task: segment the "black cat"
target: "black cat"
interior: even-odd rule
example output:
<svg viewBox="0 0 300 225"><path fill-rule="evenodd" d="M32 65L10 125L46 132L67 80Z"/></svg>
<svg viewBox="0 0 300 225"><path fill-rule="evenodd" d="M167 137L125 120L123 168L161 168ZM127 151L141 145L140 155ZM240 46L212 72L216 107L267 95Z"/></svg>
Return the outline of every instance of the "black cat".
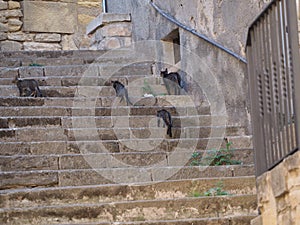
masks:
<svg viewBox="0 0 300 225"><path fill-rule="evenodd" d="M16 75L16 77L13 81L17 86L19 90L19 93L21 97L43 97L43 96L39 88L38 82L36 80L32 79L19 79Z"/></svg>
<svg viewBox="0 0 300 225"><path fill-rule="evenodd" d="M165 71L161 71L161 77L163 77L164 84L165 84L169 95L173 94L176 95L180 95L180 91L182 87L181 83L181 78L178 72L172 72L168 73L168 71L167 67ZM173 93L172 91L171 89L173 89Z"/></svg>
<svg viewBox="0 0 300 225"><path fill-rule="evenodd" d="M173 127L171 115L167 110L163 109L157 111L157 124L159 128L160 126L160 121L162 118L163 122L163 126L164 128L166 124L168 128L167 129L167 135L169 135L169 137L172 137L172 125Z"/></svg>
<svg viewBox="0 0 300 225"><path fill-rule="evenodd" d="M116 96L121 98L120 102L124 100L124 98L125 98L127 106L130 104L130 105L134 105L130 102L128 95L128 92L124 85L121 82L117 81L111 81L112 85L113 83L113 88L114 88L116 92Z"/></svg>

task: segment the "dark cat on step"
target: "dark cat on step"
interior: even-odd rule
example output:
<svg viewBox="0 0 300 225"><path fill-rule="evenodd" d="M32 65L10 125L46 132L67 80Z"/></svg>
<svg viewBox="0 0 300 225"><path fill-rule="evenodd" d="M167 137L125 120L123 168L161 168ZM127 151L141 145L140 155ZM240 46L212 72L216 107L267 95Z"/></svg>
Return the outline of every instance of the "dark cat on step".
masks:
<svg viewBox="0 0 300 225"><path fill-rule="evenodd" d="M111 81L112 85L113 83L113 88L114 88L116 92L116 96L121 98L120 102L124 100L125 98L127 106L130 104L130 105L134 105L130 102L128 95L128 92L124 85L121 82L117 81Z"/></svg>
<svg viewBox="0 0 300 225"><path fill-rule="evenodd" d="M13 81L17 86L19 90L19 93L21 97L41 97L43 96L39 88L38 82L36 80L32 79L19 79L17 75Z"/></svg>
<svg viewBox="0 0 300 225"><path fill-rule="evenodd" d="M160 121L162 118L163 122L163 126L164 128L166 124L167 126L167 135L169 135L169 137L172 137L172 120L171 115L167 110L163 109L157 111L157 124L159 128L160 126Z"/></svg>
<svg viewBox="0 0 300 225"><path fill-rule="evenodd" d="M178 72L172 72L168 73L168 69L166 67L165 71L161 71L161 76L163 79L165 85L167 89L167 91L169 95L173 94L176 95L180 95L180 91L182 87L181 84L181 78Z"/></svg>

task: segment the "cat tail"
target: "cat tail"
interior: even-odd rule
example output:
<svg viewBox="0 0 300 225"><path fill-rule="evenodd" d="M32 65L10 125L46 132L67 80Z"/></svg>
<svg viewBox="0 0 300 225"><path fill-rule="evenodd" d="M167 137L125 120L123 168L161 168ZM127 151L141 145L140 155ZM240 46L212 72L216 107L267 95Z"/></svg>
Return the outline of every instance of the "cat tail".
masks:
<svg viewBox="0 0 300 225"><path fill-rule="evenodd" d="M172 125L168 125L167 131L167 135L169 135L169 137L172 137Z"/></svg>
<svg viewBox="0 0 300 225"><path fill-rule="evenodd" d="M125 99L127 103L127 105L133 105L133 104L130 100L128 94L128 92L125 88L125 98L127 99Z"/></svg>
<svg viewBox="0 0 300 225"><path fill-rule="evenodd" d="M129 99L128 97L128 104L132 106L133 104Z"/></svg>
<svg viewBox="0 0 300 225"><path fill-rule="evenodd" d="M180 88L184 89L185 87L185 81L181 79L180 80L179 84Z"/></svg>
<svg viewBox="0 0 300 225"><path fill-rule="evenodd" d="M36 97L43 97L43 95L41 91L37 85L36 90Z"/></svg>

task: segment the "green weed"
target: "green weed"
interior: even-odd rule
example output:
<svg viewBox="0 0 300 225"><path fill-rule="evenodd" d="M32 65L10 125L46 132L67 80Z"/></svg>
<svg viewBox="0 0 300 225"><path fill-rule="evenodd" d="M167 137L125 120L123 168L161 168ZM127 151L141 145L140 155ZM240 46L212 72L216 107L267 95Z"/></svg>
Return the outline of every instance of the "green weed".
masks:
<svg viewBox="0 0 300 225"><path fill-rule="evenodd" d="M213 150L207 151L207 153L203 158L200 152L194 152L191 157L191 160L190 165L193 166L208 166L206 165L212 166L231 165L237 165L241 164L241 161L232 159L234 155L233 154L234 149L231 148L232 142L229 142L226 137L225 140L226 144L226 148L222 148L218 150Z"/></svg>

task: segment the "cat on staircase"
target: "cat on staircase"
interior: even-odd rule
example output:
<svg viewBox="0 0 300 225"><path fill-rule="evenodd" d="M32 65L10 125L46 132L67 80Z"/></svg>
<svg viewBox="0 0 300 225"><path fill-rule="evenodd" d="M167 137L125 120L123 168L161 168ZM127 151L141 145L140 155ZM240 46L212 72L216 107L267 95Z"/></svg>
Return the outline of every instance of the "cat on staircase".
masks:
<svg viewBox="0 0 300 225"><path fill-rule="evenodd" d="M160 121L162 118L163 122L163 126L164 128L166 124L167 126L167 135L169 135L169 137L172 137L172 125L173 127L171 115L167 110L163 109L157 111L157 124L159 128L160 126Z"/></svg>
<svg viewBox="0 0 300 225"><path fill-rule="evenodd" d="M38 82L34 79L19 79L19 78L17 75L13 81L17 86L19 90L19 93L21 97L43 97L43 96L39 88Z"/></svg>
<svg viewBox="0 0 300 225"><path fill-rule="evenodd" d="M120 101L121 103L125 98L127 106L130 104L130 105L134 105L130 102L128 95L128 92L124 85L121 82L117 81L111 81L112 85L116 92L116 96L121 98Z"/></svg>
<svg viewBox="0 0 300 225"><path fill-rule="evenodd" d="M181 78L178 72L172 72L168 73L168 69L166 67L165 71L161 71L161 74L160 74L163 79L165 85L167 89L167 91L169 95L173 94L176 95L180 95L181 90L182 86L181 83Z"/></svg>

